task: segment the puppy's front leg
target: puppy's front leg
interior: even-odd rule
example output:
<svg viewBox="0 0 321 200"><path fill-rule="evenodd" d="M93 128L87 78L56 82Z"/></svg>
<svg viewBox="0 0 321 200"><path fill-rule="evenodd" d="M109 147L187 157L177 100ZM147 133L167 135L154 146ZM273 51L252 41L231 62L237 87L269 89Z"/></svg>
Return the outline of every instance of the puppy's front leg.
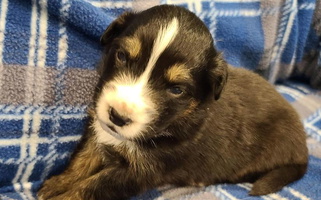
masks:
<svg viewBox="0 0 321 200"><path fill-rule="evenodd" d="M78 152L75 153L69 165L65 171L61 175L54 176L44 182L42 186L37 195L39 199L49 199L58 195L62 194L72 188L75 182L87 178L98 171L101 167L102 161L101 155L97 148L97 146L94 142L92 138L88 138L88 139L84 137Z"/></svg>
<svg viewBox="0 0 321 200"><path fill-rule="evenodd" d="M136 177L129 167L125 167L110 168L106 168L88 178L75 183L68 191L62 194L49 199L52 200L124 200L130 198L131 196L139 194L143 190L147 189L145 185L139 182L140 178Z"/></svg>

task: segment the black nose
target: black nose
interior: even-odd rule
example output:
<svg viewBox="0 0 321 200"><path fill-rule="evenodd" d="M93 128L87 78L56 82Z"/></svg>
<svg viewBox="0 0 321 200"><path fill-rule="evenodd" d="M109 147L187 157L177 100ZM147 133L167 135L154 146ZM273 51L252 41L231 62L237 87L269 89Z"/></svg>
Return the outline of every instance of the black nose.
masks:
<svg viewBox="0 0 321 200"><path fill-rule="evenodd" d="M116 125L121 127L125 125L127 125L132 122L132 120L126 117L120 115L114 108L110 108L109 113L109 119Z"/></svg>

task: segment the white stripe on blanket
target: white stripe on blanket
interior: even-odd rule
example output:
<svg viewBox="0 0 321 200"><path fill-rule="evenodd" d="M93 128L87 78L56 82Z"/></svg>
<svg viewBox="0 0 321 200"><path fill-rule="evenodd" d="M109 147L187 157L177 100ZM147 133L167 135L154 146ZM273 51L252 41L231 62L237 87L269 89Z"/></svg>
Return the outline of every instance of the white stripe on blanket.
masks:
<svg viewBox="0 0 321 200"><path fill-rule="evenodd" d="M3 63L3 58L4 40L4 36L6 24L6 18L8 6L8 0L2 0L1 2L0 13L1 11L0 18L0 52L0 87L2 84L2 76L4 68Z"/></svg>
<svg viewBox="0 0 321 200"><path fill-rule="evenodd" d="M28 142L27 144L28 139L29 127L31 117L30 116L30 112L33 110L30 108L25 110L23 120L24 118L23 125L23 131L25 134L24 133L20 139L19 138L20 150L20 158L26 158L28 159L23 159L21 163L19 165L16 175L13 180L12 183L14 184L18 182L21 182L22 179L20 178L22 177L25 170L26 162L28 160L29 156L27 155L28 149ZM14 187L17 193L21 188L19 187Z"/></svg>
<svg viewBox="0 0 321 200"><path fill-rule="evenodd" d="M35 65L34 61L35 61L36 42L37 30L37 4L36 0L32 0L32 8L31 15L30 32L29 48L28 65L29 66L33 66Z"/></svg>
<svg viewBox="0 0 321 200"><path fill-rule="evenodd" d="M60 23L59 21L59 38L60 36L58 43L58 67L60 71L60 73L57 78L58 80L57 84L58 83L62 83L64 78L63 73L64 70L66 66L67 57L68 45L68 38L66 26L65 22L61 21ZM58 122L58 118L53 124L53 128L52 130L54 131L53 135L54 137L49 140L53 143L49 146L49 152L45 158L44 159L46 163L51 163L46 168L43 173L41 177L43 179L47 176L49 172L54 165L54 161L59 156L55 154L55 148L57 144L57 138L56 133L59 129L60 124ZM65 19L69 18L68 17L70 5L70 1L66 0L62 0L61 4L60 13L63 17ZM57 109L55 112L59 112Z"/></svg>
<svg viewBox="0 0 321 200"><path fill-rule="evenodd" d="M33 170L36 163L37 153L37 148L39 143L39 139L38 135L40 128L41 119L40 114L41 110L38 109L38 110L33 113L33 116L29 116L29 120L32 120L32 124L31 122L28 122L29 125L31 125L30 129L30 135L26 141L29 146L29 156L26 169L25 170L21 179L22 183L28 182L28 179L31 175Z"/></svg>
<svg viewBox="0 0 321 200"><path fill-rule="evenodd" d="M38 46L37 65L35 66L41 67L45 67L46 58L47 42L47 33L48 21L47 4L47 0L43 0L39 2L41 8L40 10L39 29Z"/></svg>
<svg viewBox="0 0 321 200"><path fill-rule="evenodd" d="M286 191L287 190L296 197L302 200L310 200L310 198L309 198L303 194L298 191L293 189L289 187L285 187Z"/></svg>
<svg viewBox="0 0 321 200"><path fill-rule="evenodd" d="M2 0L1 3L1 8L0 6L1 11L0 20L1 21L0 26L0 66L2 65L3 59L4 36L5 32L6 22L6 18L8 6L8 0ZM0 75L2 74L1 72ZM1 81L1 76L0 79Z"/></svg>
<svg viewBox="0 0 321 200"><path fill-rule="evenodd" d="M127 1L111 2L94 2L88 1L88 2L97 7L104 8L130 8L132 7L132 3L131 1Z"/></svg>
<svg viewBox="0 0 321 200"><path fill-rule="evenodd" d="M272 58L272 62L277 63L277 64L281 63L281 55L283 55L283 52L288 41L296 15L297 15L297 9L298 5L296 0L287 0L284 14L281 19L279 32L278 37L277 42L281 39L281 43L275 46L275 48L273 51ZM273 67L272 70L270 81L274 82L275 81L277 76L280 69L279 67ZM288 17L288 19L289 20L285 21L284 20ZM283 31L285 27L285 32L283 32ZM287 16L290 12L289 17Z"/></svg>
<svg viewBox="0 0 321 200"><path fill-rule="evenodd" d="M9 146L17 146L21 144L21 138L17 138L19 139L12 139L4 140L0 140L0 146L4 147ZM65 136L59 137L55 140L60 143L65 143L78 141L80 138L80 136L78 135L74 136ZM47 138L38 138L37 140L38 144L50 144L52 141ZM0 162L1 164L1 160Z"/></svg>

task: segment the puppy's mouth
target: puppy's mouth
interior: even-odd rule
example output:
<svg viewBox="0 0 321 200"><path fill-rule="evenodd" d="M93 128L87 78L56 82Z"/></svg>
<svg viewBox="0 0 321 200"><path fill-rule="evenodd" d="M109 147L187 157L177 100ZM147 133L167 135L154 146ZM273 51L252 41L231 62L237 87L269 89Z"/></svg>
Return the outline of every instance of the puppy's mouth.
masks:
<svg viewBox="0 0 321 200"><path fill-rule="evenodd" d="M122 140L120 141L124 141L129 140L115 130L115 128L111 125L109 125L98 119L99 122L101 127L102 127L102 129L117 139Z"/></svg>

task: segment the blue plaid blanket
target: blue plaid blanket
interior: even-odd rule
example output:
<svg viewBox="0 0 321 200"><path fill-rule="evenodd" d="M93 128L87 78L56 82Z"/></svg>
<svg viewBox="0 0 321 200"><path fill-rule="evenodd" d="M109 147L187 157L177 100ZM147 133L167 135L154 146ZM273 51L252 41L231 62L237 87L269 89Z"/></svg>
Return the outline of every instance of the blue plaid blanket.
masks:
<svg viewBox="0 0 321 200"><path fill-rule="evenodd" d="M240 199L262 199L266 200L277 199L300 199L304 200L321 199L321 90L321 51L321 1L311 0L141 0L0 0L0 199L19 199L27 200L35 199L35 194L42 181L47 177L62 171L66 165L69 157L81 135L87 119L86 109L91 102L91 96L97 80L97 74L95 70L101 55L101 48L99 44L99 37L107 26L121 13L126 10L139 11L158 4L175 4L183 6L193 11L204 21L211 31L217 47L231 65L248 68L262 75L272 83L277 83L276 88L298 111L306 128L310 157L308 172L304 178L286 187L281 192L261 197L251 197L246 194L251 186L247 183L233 185L227 184L215 185L203 188L166 186L152 190L139 197L133 197L133 199L192 199L196 200L207 199L235 200Z"/></svg>

